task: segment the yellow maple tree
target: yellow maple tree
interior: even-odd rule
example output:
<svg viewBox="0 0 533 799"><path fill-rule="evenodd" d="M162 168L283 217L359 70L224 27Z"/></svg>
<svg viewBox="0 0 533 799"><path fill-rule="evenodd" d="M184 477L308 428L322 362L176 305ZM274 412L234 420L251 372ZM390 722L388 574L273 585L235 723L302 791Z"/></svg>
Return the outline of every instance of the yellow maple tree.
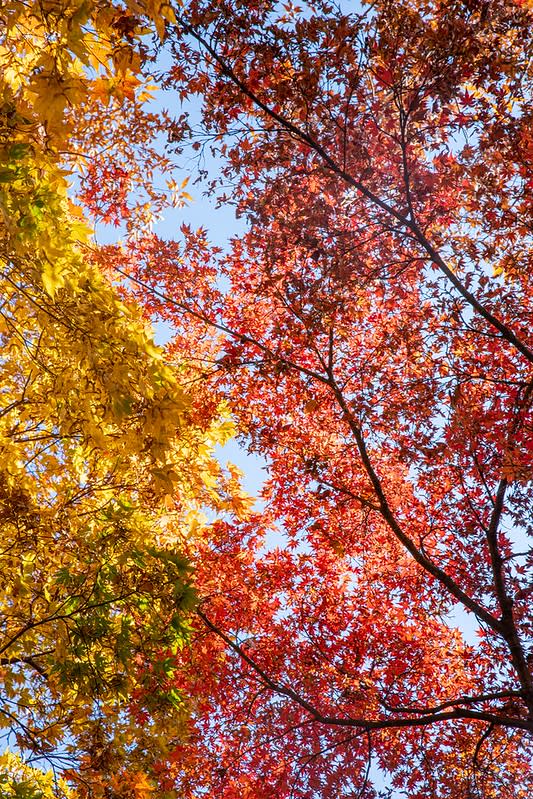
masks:
<svg viewBox="0 0 533 799"><path fill-rule="evenodd" d="M65 769L79 796L122 795L107 779L121 773L136 798L151 790L147 773L164 741L179 737L187 707L178 691L165 689L173 654L187 638L187 611L195 601L187 562L175 552L177 541L187 536L202 507L228 502L219 496L221 477L212 449L232 432L224 413L192 414L193 397L166 362L139 310L121 299L112 283L91 261L91 232L80 209L68 198L69 170L84 167L92 152L77 153L84 121L98 118L102 131L128 104L132 114L150 93L141 73L143 20L151 17L158 32L169 9L158 2L118 4L75 0L42 0L32 3L6 2L0 12L3 32L0 39L0 393L0 585L0 671L3 688L0 698L0 735L16 752L2 755L0 777L7 796L64 796L67 789L44 772L25 764L26 759ZM152 700L151 723L138 730L125 709L149 681ZM149 198L138 204L136 221L147 221L163 197L147 189ZM155 671L150 657L157 649L171 658Z"/></svg>

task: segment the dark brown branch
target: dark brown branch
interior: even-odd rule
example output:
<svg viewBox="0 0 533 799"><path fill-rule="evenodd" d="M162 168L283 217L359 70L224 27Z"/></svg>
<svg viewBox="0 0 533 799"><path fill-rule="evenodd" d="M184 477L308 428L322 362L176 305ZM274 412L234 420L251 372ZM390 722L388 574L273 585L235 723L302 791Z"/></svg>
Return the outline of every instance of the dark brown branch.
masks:
<svg viewBox="0 0 533 799"><path fill-rule="evenodd" d="M113 269L125 278L167 303L177 308L181 313L186 314L211 327L222 332L244 344L253 346L270 359L276 361L282 361L290 368L302 373L311 378L327 385L328 383L327 377L304 366L297 364L285 356L281 356L275 353L271 348L247 335L233 330L225 325L212 319L187 305L172 298L129 273L114 264Z"/></svg>
<svg viewBox="0 0 533 799"><path fill-rule="evenodd" d="M9 665L25 664L29 666L46 679L48 679L48 673L44 667L37 662L37 658L43 657L52 653L56 650L52 649L49 649L30 656L22 657L0 658L0 665L4 666Z"/></svg>
<svg viewBox="0 0 533 799"><path fill-rule="evenodd" d="M475 614L478 619L483 622L499 635L503 635L503 626L499 619L495 618L490 612L464 591L451 577L420 550L399 524L389 504L380 479L371 462L362 431L355 421L347 405L342 393L336 384L333 375L330 375L330 386L342 411L346 421L355 439L363 466L371 483L379 503L379 512L394 535L422 568L444 586L450 594L456 598L463 606Z"/></svg>
<svg viewBox="0 0 533 799"><path fill-rule="evenodd" d="M498 543L498 531L503 511L506 491L508 487L508 482L506 478L502 478L499 483L489 526L487 532L487 541L490 557L495 589L498 602L501 609L501 622L507 628L511 625L514 627L512 612L513 602L506 589L503 568L503 559L500 553Z"/></svg>
<svg viewBox="0 0 533 799"><path fill-rule="evenodd" d="M366 730L379 729L394 729L425 726L457 719L486 721L495 725L510 728L521 729L533 734L533 721L507 716L501 716L489 712L472 710L465 708L456 708L447 712L439 712L415 718L386 719L372 719L332 716L322 712L293 689L273 679L245 652L243 648L215 625L201 610L197 608L197 614L207 627L220 638L260 677L263 682L272 692L288 698L300 706L317 722L329 726L333 726L357 728Z"/></svg>
<svg viewBox="0 0 533 799"><path fill-rule="evenodd" d="M71 612L66 614L56 614L40 619L33 621L29 621L12 636L4 645L0 647L0 654L6 651L21 637L27 632L48 623L58 621L64 621L75 618L77 616L88 611L120 602L135 594L135 591L130 591L124 595L92 604L85 603Z"/></svg>
<svg viewBox="0 0 533 799"><path fill-rule="evenodd" d="M494 729L494 724L490 723L487 728L480 737L478 741L474 753L473 760L474 770L478 769L479 765L479 756L482 747L485 741L489 738L492 733Z"/></svg>
<svg viewBox="0 0 533 799"><path fill-rule="evenodd" d="M511 690L482 694L475 696L461 696L456 699L447 701L431 707L415 707L393 706L383 701L381 703L384 708L389 712L410 714L431 715L452 707L463 705L471 705L499 699L524 698L524 690Z"/></svg>
<svg viewBox="0 0 533 799"><path fill-rule="evenodd" d="M499 483L495 497L492 501L493 506L488 529L486 529L486 538L490 556L491 568L497 600L501 610L500 622L502 626L502 634L510 651L512 662L524 690L530 718L533 718L533 677L527 661L526 656L515 622L513 612L513 600L508 591L505 582L504 561L498 543L498 533L502 515L504 511L505 499L508 483L507 478L503 477ZM518 404L517 414L512 423L507 444L511 445L521 425L520 411L528 407L533 393L533 382L527 385L524 395Z"/></svg>

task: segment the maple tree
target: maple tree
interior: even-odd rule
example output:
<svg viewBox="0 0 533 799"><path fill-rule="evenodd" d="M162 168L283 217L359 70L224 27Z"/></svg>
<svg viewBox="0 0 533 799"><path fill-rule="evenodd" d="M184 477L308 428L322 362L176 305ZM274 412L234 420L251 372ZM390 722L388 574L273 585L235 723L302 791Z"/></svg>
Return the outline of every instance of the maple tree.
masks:
<svg viewBox="0 0 533 799"><path fill-rule="evenodd" d="M187 711L182 693L168 684L173 662L160 659L185 645L188 633L187 616L195 600L188 563L178 550L181 543L200 523L201 509L230 503L212 448L231 434L231 424L216 403L200 407L193 391L167 363L137 305L125 301L99 266L84 211L68 197L69 175L77 168L84 176L82 199L111 221L146 222L168 195L150 190L151 171L165 164L147 143L160 123L142 110L147 84L140 72L140 19L130 18L123 6L104 3L3 3L2 10L0 97L0 338L1 342L0 477L1 572L0 629L0 735L9 749L0 755L1 795L21 799L85 796L144 799L155 789L151 773L156 758L183 735ZM90 186L111 148L119 172L121 154L145 153L147 200L137 188L133 199L110 181L100 200ZM104 129L138 114L142 124L114 146L100 137ZM131 703L151 716L140 730L124 710ZM156 28L160 26L160 3L143 7L154 15ZM128 183L141 186L140 172L129 169ZM99 117L100 127L86 124Z"/></svg>
<svg viewBox="0 0 533 799"><path fill-rule="evenodd" d="M175 7L175 20L166 26L166 47L173 57L165 81L182 98L201 95L203 140L184 115L168 128L175 147L212 148L224 165L210 186L221 202L232 202L248 227L224 253L209 245L207 231L184 228L182 243L149 235L105 252L108 261L130 276L148 310L175 325L169 353L187 352L204 363L204 391L228 398L244 441L269 462L263 510L238 523L219 521L190 552L202 601L192 650L176 658L175 683L194 699L189 736L161 765L161 788L177 787L182 797L295 797L527 797L531 789L533 694L531 634L532 373L531 196L531 8L527 1L378 1L362 9L316 0L301 7L262 0L191 0Z"/></svg>

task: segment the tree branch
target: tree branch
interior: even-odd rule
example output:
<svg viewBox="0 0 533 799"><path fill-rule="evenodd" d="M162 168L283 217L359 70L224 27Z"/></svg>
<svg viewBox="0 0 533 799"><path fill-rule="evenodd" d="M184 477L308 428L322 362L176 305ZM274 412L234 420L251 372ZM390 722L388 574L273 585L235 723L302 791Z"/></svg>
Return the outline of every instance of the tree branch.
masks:
<svg viewBox="0 0 533 799"><path fill-rule="evenodd" d="M440 582L447 590L453 596L466 608L472 612L483 622L499 635L503 635L503 627L501 621L494 617L490 612L471 597L442 569L438 566L420 550L399 524L389 504L380 479L371 462L362 431L355 421L347 405L342 393L336 384L332 373L330 379L330 386L343 413L345 419L355 439L363 466L371 483L379 503L379 512L394 535L422 568Z"/></svg>
<svg viewBox="0 0 533 799"><path fill-rule="evenodd" d="M446 712L437 712L415 718L386 719L373 719L331 716L322 712L293 689L271 678L244 650L241 646L234 641L211 621L201 610L197 609L197 614L207 627L229 646L261 679L266 686L274 693L287 697L298 705L304 710L317 722L328 726L334 726L356 728L367 730L380 729L394 729L425 726L457 719L486 721L498 726L523 730L533 734L533 721L506 716L501 716L488 712L459 708Z"/></svg>

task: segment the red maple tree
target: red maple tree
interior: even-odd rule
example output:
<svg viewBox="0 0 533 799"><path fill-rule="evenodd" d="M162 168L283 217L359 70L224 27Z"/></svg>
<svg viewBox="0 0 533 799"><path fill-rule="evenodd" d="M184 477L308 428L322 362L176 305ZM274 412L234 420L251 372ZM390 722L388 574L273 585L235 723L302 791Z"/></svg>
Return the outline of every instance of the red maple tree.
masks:
<svg viewBox="0 0 533 799"><path fill-rule="evenodd" d="M200 361L207 394L229 400L244 441L269 462L263 511L239 522L220 520L194 552L201 602L194 645L178 665L179 684L192 698L191 738L161 765L162 787L178 786L182 797L297 799L391 796L464 798L529 796L533 697L531 634L531 556L533 352L531 246L532 79L531 12L525 1L380 0L359 11L324 0L298 6L258 0L191 0L178 9L166 41L174 56L166 81L184 96L202 95L204 131L225 163L217 190L220 201L232 201L249 225L225 253L209 246L206 232L184 230L181 244L147 236L123 253L107 253L135 278L148 310L175 325L174 347ZM183 142L188 128L183 117L169 133Z"/></svg>

